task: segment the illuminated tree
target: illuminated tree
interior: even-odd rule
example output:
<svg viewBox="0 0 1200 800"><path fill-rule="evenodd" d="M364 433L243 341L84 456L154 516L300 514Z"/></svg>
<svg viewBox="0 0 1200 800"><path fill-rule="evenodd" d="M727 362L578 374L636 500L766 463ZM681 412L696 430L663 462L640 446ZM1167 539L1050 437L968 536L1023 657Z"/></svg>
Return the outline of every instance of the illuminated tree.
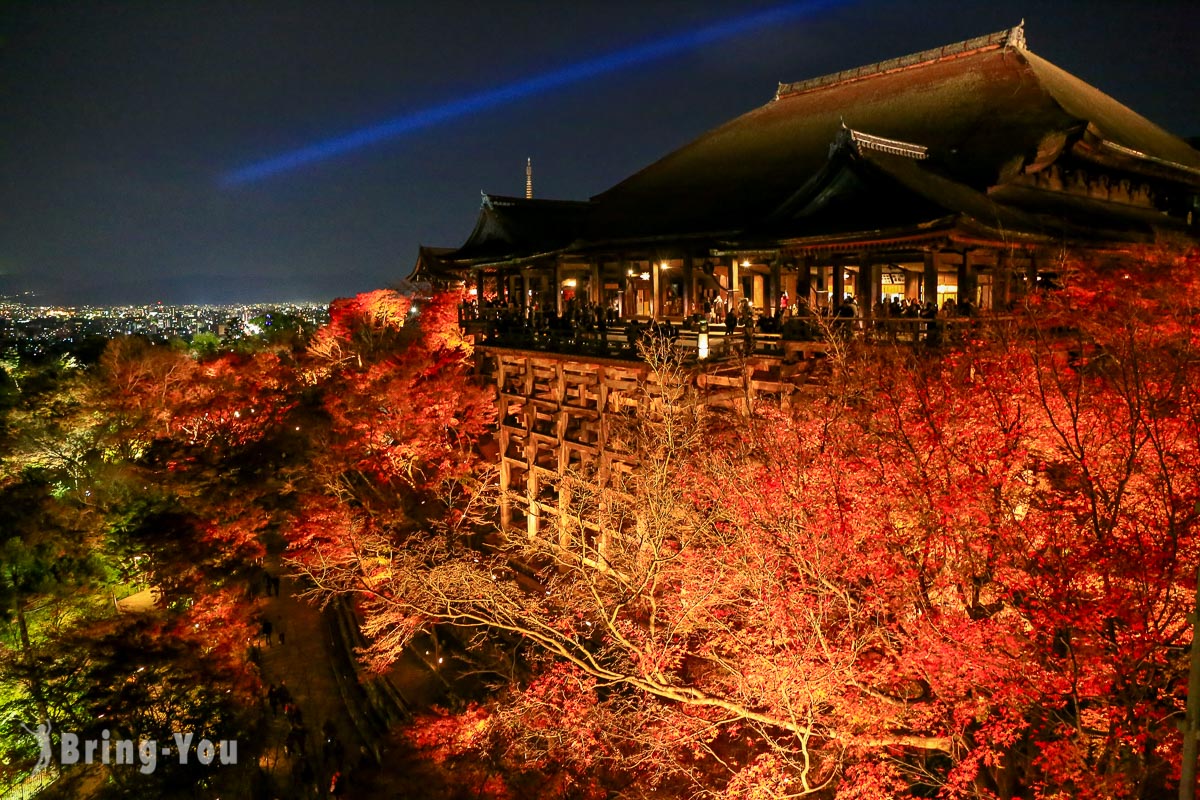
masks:
<svg viewBox="0 0 1200 800"><path fill-rule="evenodd" d="M1060 291L1032 296L1019 322L969 331L961 343L930 355L882 349L846 352L826 389L786 414L763 406L743 420L716 414L691 398L678 364L655 358L658 391L623 439L638 456L639 467L612 487L599 488L591 474L564 475L572 502L566 528L539 538L504 538L492 549L469 548L466 537L398 537L385 524L328 501L315 504L304 563L322 592L354 592L363 608L373 664L384 669L419 633L439 627L479 646L478 657L512 685L497 702L463 715L461 741L504 761L510 791L529 771L543 776L545 792L577 797L605 789L736 797L1052 796L1105 797L1161 795L1177 780L1180 718L1200 504L1200 377L1197 357L1197 257L1156 254L1116 264L1062 264Z"/></svg>
<svg viewBox="0 0 1200 800"><path fill-rule="evenodd" d="M126 798L193 797L199 788L207 794L237 796L236 791L245 786L261 736L259 729L261 684L253 667L242 657L251 634L242 598L220 592L209 595L185 614L164 616L138 615L104 619L76 628L39 654L39 668L54 694L72 701L56 721L56 730L72 732L82 740L102 741L106 730L111 740L154 741L158 749L151 772L142 772L136 756L133 765L92 768L106 771L105 789L97 796ZM194 749L201 740L236 742L236 757L241 768L201 764ZM76 796L80 789L72 780L89 770L65 768L63 785L53 796ZM176 734L191 736L187 764L180 764Z"/></svg>
<svg viewBox="0 0 1200 800"><path fill-rule="evenodd" d="M478 459L476 445L494 414L490 393L471 381L471 348L458 331L454 295L437 295L414 306L407 297L391 292L376 292L333 304L330 326L318 331L310 348L310 366L306 368L324 416L308 437L317 444L297 477L302 507L292 538L303 553L314 553L319 543L322 558L351 549L357 529L380 530L387 536L402 537L413 530L412 521L441 516L447 496L455 506L469 488Z"/></svg>
<svg viewBox="0 0 1200 800"><path fill-rule="evenodd" d="M257 715L258 673L248 659L256 606L247 600L243 575L264 552L263 541L286 503L279 480L287 450L298 445L292 417L302 395L286 352L223 353L204 358L130 338L113 340L94 369L86 371L69 362L5 367L16 378L5 386L0 464L0 610L14 635L0 645L0 709L7 720L49 720L55 729L98 735L104 729L138 737L168 738L173 727L235 737L247 731ZM165 766L150 780L136 771L114 773L113 796L191 796L197 785L221 793L206 769L194 774ZM19 785L38 756L26 734L13 722L0 731L6 785ZM116 617L114 587L123 583L154 586L163 601L136 616ZM235 772L224 785L227 790L241 781Z"/></svg>
<svg viewBox="0 0 1200 800"><path fill-rule="evenodd" d="M44 671L40 653L53 646L59 634L92 618L108 603L103 588L109 576L109 564L103 553L90 496L91 476L102 461L97 443L97 422L89 406L86 379L74 361L65 359L39 364L9 364L12 389L0 414L0 515L0 627L7 635L0 643L0 716L9 721L0 730L0 753L7 768L0 776L0 787L18 786L37 757L27 736L12 720L33 724L64 719L71 700L61 695Z"/></svg>

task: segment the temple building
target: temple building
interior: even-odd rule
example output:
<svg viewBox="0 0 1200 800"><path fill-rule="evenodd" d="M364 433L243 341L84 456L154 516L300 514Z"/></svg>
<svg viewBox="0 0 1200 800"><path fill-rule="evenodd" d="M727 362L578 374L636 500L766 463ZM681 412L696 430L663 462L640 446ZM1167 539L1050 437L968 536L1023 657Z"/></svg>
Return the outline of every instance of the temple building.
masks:
<svg viewBox="0 0 1200 800"><path fill-rule="evenodd" d="M583 304L611 318L684 321L725 308L752 309L757 319L777 319L802 309L830 313L849 297L859 318L877 315L895 300L945 309L967 301L974 311L1003 310L1040 278L1046 279L1065 248L1113 254L1142 243L1195 243L1200 232L1200 153L1179 138L1027 49L1022 25L1006 31L826 76L779 85L772 100L698 138L586 202L533 199L530 182L524 198L485 194L476 227L458 249L422 248L411 280L463 283L483 306L550 318L566 316Z"/></svg>
<svg viewBox="0 0 1200 800"><path fill-rule="evenodd" d="M638 521L573 516L566 474L585 471L598 486L616 488L636 461L618 433L631 416L654 411L656 377L634 348L652 326L694 353L690 374L706 404L744 410L765 396L786 406L820 383L830 333L935 346L958 324L975 324L979 315L998 317L1034 285L1053 286L1055 265L1068 248L1118 257L1141 244L1196 244L1200 233L1200 151L1026 49L1023 26L999 33L836 74L779 86L771 102L728 122L585 202L533 199L529 163L525 198L485 195L475 228L459 249L422 247L411 280L466 287L463 326L477 337L480 372L495 383L498 409L497 443L504 527L533 536L557 535L560 544L603 567L607 538Z"/></svg>

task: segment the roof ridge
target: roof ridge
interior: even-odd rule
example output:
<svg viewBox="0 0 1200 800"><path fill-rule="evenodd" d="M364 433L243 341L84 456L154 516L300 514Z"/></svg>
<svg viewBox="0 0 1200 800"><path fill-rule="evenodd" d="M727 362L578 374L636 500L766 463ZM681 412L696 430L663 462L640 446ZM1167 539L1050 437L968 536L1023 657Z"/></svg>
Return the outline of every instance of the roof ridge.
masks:
<svg viewBox="0 0 1200 800"><path fill-rule="evenodd" d="M1024 31L1024 19L1020 24L1008 29L908 55L796 82L778 84L774 100L818 89L949 58L957 57L977 51L1007 47L1024 50L1026 46Z"/></svg>
<svg viewBox="0 0 1200 800"><path fill-rule="evenodd" d="M483 207L493 208L497 206L535 205L584 206L588 205L591 201L583 200L575 200L548 198L528 198L521 196L514 196L494 194L485 191L481 191Z"/></svg>

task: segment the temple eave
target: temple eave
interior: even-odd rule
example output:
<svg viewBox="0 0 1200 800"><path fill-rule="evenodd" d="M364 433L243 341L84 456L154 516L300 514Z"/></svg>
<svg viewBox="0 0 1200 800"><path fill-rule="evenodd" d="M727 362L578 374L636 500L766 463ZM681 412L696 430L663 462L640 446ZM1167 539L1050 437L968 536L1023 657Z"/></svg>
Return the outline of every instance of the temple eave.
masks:
<svg viewBox="0 0 1200 800"><path fill-rule="evenodd" d="M957 217L937 221L917 231L910 227L900 229L865 231L835 235L820 235L779 239L779 245L790 250L803 250L822 251L837 250L846 251L865 248L876 248L899 244L909 245L947 240L951 232L957 223Z"/></svg>

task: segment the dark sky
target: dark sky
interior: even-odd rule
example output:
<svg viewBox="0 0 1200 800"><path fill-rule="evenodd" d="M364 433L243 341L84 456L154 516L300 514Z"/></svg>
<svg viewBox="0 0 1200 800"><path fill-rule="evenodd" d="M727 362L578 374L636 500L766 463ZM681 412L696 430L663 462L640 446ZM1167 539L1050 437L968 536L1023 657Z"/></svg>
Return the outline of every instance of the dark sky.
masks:
<svg viewBox="0 0 1200 800"><path fill-rule="evenodd" d="M1195 0L845 0L795 19L456 119L248 185L222 188L221 175L259 159L599 55L777 4L723 0L625 0L536 2L231 0L227 2L0 2L0 293L33 290L46 302L83 303L323 300L392 283L410 272L419 244L458 246L471 231L482 191L522 194L525 157L534 158L536 196L584 200L721 122L770 100L777 82L799 80L1000 30L1025 18L1028 47L1177 134L1200 135L1200 3Z"/></svg>

